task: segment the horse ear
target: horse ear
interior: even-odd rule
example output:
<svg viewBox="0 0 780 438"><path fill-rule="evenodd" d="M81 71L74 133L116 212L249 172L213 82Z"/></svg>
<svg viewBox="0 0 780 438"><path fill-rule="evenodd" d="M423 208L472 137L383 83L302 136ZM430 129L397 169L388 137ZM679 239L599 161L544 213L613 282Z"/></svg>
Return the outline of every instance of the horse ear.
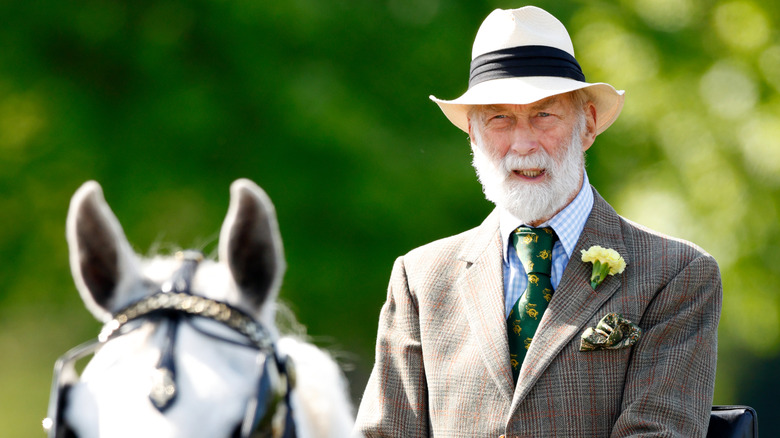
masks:
<svg viewBox="0 0 780 438"><path fill-rule="evenodd" d="M246 179L238 179L230 187L231 196L229 209L220 233L219 254L220 259L226 262L243 297L254 312L258 314L265 302L275 297L280 286L285 267L282 243L274 207L270 199L262 189L254 183Z"/></svg>
<svg viewBox="0 0 780 438"><path fill-rule="evenodd" d="M71 269L75 283L87 308L98 320L105 321L109 320L118 302L117 295L121 285L129 279L134 271L133 267L135 256L117 219L105 201L101 187L97 182L89 181L82 185L72 197L67 219L66 231L69 248Z"/></svg>

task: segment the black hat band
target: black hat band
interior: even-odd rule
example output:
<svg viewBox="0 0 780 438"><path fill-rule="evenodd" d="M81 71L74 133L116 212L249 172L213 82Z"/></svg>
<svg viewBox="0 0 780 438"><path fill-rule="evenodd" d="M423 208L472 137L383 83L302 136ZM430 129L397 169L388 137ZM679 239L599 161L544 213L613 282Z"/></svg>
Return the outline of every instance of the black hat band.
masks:
<svg viewBox="0 0 780 438"><path fill-rule="evenodd" d="M580 66L574 57L567 52L553 47L545 46L519 46L486 53L472 60L469 81L469 88L479 83L490 80L515 77L548 76L569 78L585 83L585 77Z"/></svg>

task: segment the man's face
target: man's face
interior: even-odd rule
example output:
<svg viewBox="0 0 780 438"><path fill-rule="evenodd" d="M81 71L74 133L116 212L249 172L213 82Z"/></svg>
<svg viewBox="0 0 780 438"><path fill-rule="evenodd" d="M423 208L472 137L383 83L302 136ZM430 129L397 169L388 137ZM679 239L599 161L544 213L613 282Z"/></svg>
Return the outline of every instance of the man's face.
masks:
<svg viewBox="0 0 780 438"><path fill-rule="evenodd" d="M584 161L583 152L592 144L595 137L595 111L590 103L582 109L573 106L571 98L568 94L555 96L527 105L495 105L479 107L470 121L470 132L474 157L474 165L487 198L500 207L505 208L528 225L536 225L547 220L567 205L576 195L581 185Z"/></svg>

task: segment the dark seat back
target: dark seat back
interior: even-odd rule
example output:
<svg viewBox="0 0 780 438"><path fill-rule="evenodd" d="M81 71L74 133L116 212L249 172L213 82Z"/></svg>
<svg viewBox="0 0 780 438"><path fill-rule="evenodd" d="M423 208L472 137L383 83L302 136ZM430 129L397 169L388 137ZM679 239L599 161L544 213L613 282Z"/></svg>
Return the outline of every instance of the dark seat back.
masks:
<svg viewBox="0 0 780 438"><path fill-rule="evenodd" d="M707 438L757 438L758 434L757 415L755 410L748 406L713 406L711 414L709 426L707 434Z"/></svg>

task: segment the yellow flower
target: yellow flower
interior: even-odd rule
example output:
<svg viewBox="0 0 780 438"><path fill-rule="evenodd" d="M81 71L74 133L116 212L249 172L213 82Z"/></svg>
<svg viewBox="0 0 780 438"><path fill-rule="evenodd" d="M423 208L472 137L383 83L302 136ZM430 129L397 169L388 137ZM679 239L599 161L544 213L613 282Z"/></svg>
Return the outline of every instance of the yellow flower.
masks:
<svg viewBox="0 0 780 438"><path fill-rule="evenodd" d="M582 262L594 262L598 261L609 266L609 275L619 274L623 272L626 266L624 259L614 250L601 247L601 246L596 245L590 247L587 251L582 249Z"/></svg>
<svg viewBox="0 0 780 438"><path fill-rule="evenodd" d="M593 263L593 269L591 277L591 287L595 290L598 285L603 282L607 275L613 275L622 273L626 266L626 262L619 253L612 249L605 248L595 245L586 250L582 250L582 261L588 263Z"/></svg>

